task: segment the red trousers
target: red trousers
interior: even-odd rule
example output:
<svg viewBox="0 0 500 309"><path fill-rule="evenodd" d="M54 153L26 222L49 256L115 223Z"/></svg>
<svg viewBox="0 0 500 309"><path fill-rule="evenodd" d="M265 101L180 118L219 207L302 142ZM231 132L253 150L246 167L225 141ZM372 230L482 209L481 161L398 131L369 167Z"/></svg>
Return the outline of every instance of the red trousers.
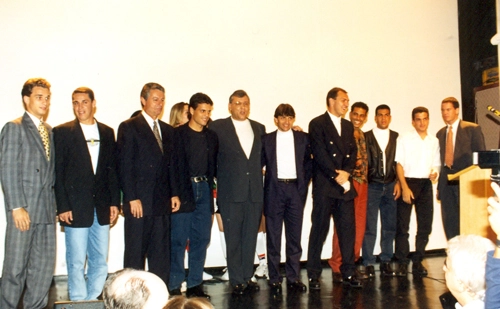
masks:
<svg viewBox="0 0 500 309"><path fill-rule="evenodd" d="M353 181L354 188L357 192L358 196L354 200L355 226L355 243L354 248L355 260L357 261L359 258L365 232L366 226L367 199L368 189L368 183L361 184L357 181ZM334 227L335 228L332 240L332 257L328 261L329 264L333 272L340 272L340 266L342 262L342 258L339 246L338 238L335 225Z"/></svg>

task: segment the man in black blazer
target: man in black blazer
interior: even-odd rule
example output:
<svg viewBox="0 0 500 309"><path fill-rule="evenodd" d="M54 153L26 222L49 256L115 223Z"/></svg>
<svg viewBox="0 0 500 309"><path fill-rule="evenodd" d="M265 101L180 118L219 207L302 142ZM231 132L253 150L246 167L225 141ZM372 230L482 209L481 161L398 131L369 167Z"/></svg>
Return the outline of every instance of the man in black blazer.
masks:
<svg viewBox="0 0 500 309"><path fill-rule="evenodd" d="M170 213L178 210L180 205L176 184L175 175L172 170L173 160L173 128L157 118L163 111L165 99L165 89L157 83L147 83L142 89L140 97L143 110L140 114L121 123L118 130L118 137L117 142L119 175L123 196L123 212L125 216L125 241L124 268L144 269L146 256L148 260L148 270L157 275L168 285L170 262Z"/></svg>
<svg viewBox="0 0 500 309"><path fill-rule="evenodd" d="M355 274L354 253L355 229L353 198L357 195L350 176L355 166L357 148L354 137L353 124L343 118L349 107L349 98L345 90L335 87L328 92L326 99L327 109L326 113L311 120L309 127L309 131L313 156L313 199L312 222L309 240L307 269L309 280L309 288L313 290L320 290L320 284L319 279L322 271L321 256L322 248L330 227L330 219L332 215L336 226L342 258L342 264L340 268L343 278L343 284L358 288L362 286Z"/></svg>
<svg viewBox="0 0 500 309"><path fill-rule="evenodd" d="M476 124L458 119L459 115L459 103L457 99L453 97L448 97L443 100L441 106L442 116L446 126L438 131L436 135L439 141L441 162L442 166L438 184L438 198L441 202L441 208L443 224L446 236L448 240L460 234L460 217L459 188L458 181L448 181L448 175L456 173L472 165L472 153L485 150L485 143L483 134L481 128ZM449 135L452 138L448 139Z"/></svg>
<svg viewBox="0 0 500 309"><path fill-rule="evenodd" d="M263 202L263 185L261 165L261 136L265 134L265 128L262 124L248 119L250 108L250 100L246 92L242 90L236 90L230 97L228 107L231 117L220 119L210 123L210 129L217 133L219 142L219 149L217 161L217 203L222 217L226 239L228 269L230 282L233 287L233 294L240 295L247 291L259 291L259 286L252 281L254 256L256 247L257 234L262 214Z"/></svg>
<svg viewBox="0 0 500 309"><path fill-rule="evenodd" d="M285 224L286 246L286 275L289 292L296 291L307 291L306 287L300 280L300 258L302 254L301 238L304 208L310 179L312 174L312 162L309 138L306 133L291 130L295 119L295 112L292 106L288 104L280 104L275 111L274 120L279 130L262 136L262 165L266 168L264 187L264 208L267 236L267 256L269 272L269 284L273 294L281 294L282 289L279 268L281 257L281 244L283 224Z"/></svg>
<svg viewBox="0 0 500 309"><path fill-rule="evenodd" d="M182 282L186 279L187 283L186 297L211 297L203 291L203 269L206 257L206 249L210 242L212 218L214 208L213 193L214 179L216 168L218 141L216 133L206 127L214 104L208 95L201 93L196 93L190 98L189 109L191 116L189 122L176 128L174 132L175 170L179 180L179 190L181 205L179 211L171 215L171 263L169 287L170 295L181 295L180 289ZM189 240L189 247L188 263L189 273L186 278L184 265L186 246Z"/></svg>
<svg viewBox="0 0 500 309"><path fill-rule="evenodd" d="M93 91L86 87L79 87L72 94L73 109L76 119L53 128L54 135L56 158L56 177L55 190L59 220L65 231L66 249L66 257L68 276L68 291L71 301L96 299L101 293L108 273L107 260L110 222L116 221L119 211L120 195L115 156L115 138L113 129L95 120L94 115L96 103ZM85 265L88 258L87 280L85 280Z"/></svg>

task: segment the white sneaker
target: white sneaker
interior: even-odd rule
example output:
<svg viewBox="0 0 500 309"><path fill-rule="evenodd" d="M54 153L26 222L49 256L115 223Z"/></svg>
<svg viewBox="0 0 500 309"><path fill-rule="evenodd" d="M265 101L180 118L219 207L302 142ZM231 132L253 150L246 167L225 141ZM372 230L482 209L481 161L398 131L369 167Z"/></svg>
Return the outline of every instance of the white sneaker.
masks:
<svg viewBox="0 0 500 309"><path fill-rule="evenodd" d="M256 275L252 276L252 278L250 280L255 283L257 282L257 280L255 276Z"/></svg>
<svg viewBox="0 0 500 309"><path fill-rule="evenodd" d="M187 288L187 284L184 280L184 282L182 282L180 290L182 292L186 292Z"/></svg>
<svg viewBox="0 0 500 309"><path fill-rule="evenodd" d="M212 280L213 278L213 276L205 272L203 272L203 281L205 281Z"/></svg>
<svg viewBox="0 0 500 309"><path fill-rule="evenodd" d="M227 281L229 280L229 276L228 272L227 267L223 270L223 275L219 278L223 281Z"/></svg>
<svg viewBox="0 0 500 309"><path fill-rule="evenodd" d="M260 278L267 278L269 277L267 264L263 263L261 263L257 268L254 274L255 277Z"/></svg>

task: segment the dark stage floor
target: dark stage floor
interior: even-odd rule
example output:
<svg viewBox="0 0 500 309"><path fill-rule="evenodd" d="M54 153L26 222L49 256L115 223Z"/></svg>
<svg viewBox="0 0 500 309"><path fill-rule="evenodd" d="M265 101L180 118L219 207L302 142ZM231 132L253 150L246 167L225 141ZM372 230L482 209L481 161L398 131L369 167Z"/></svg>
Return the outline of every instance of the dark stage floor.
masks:
<svg viewBox="0 0 500 309"><path fill-rule="evenodd" d="M381 309L432 308L442 308L438 296L447 291L444 279L443 266L444 256L434 256L426 258L423 264L428 268L429 276L423 278L415 277L410 273L407 278L398 277L390 278L381 278L378 270L374 279L363 281L365 286L361 289L344 288L342 284L332 283L331 269L325 265L321 280L321 291L296 294L287 292L285 279L283 283L283 296L277 298L270 296L269 289L266 279L259 279L260 292L240 297L232 297L229 284L215 279L204 283L206 292L211 295L213 305L217 308L329 308ZM52 308L53 302L67 299L67 282L66 277L56 277L50 292L50 299L48 308ZM216 276L221 274L221 269L207 269L208 272ZM301 273L303 282L307 282L306 270L302 269Z"/></svg>

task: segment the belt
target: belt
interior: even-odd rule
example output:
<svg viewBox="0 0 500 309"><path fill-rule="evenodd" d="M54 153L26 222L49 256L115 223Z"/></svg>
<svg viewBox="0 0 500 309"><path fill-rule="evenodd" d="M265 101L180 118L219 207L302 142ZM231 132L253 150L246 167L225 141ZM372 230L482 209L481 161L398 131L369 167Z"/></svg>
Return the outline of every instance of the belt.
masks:
<svg viewBox="0 0 500 309"><path fill-rule="evenodd" d="M208 178L205 176L194 176L196 177L191 177L191 181L196 182L194 183L203 182L208 182Z"/></svg>
<svg viewBox="0 0 500 309"><path fill-rule="evenodd" d="M296 183L297 181L297 179L278 179L278 183L279 182L287 184L292 183Z"/></svg>
<svg viewBox="0 0 500 309"><path fill-rule="evenodd" d="M444 169L450 170L453 170L453 167L450 167L445 165L444 167L443 165Z"/></svg>

